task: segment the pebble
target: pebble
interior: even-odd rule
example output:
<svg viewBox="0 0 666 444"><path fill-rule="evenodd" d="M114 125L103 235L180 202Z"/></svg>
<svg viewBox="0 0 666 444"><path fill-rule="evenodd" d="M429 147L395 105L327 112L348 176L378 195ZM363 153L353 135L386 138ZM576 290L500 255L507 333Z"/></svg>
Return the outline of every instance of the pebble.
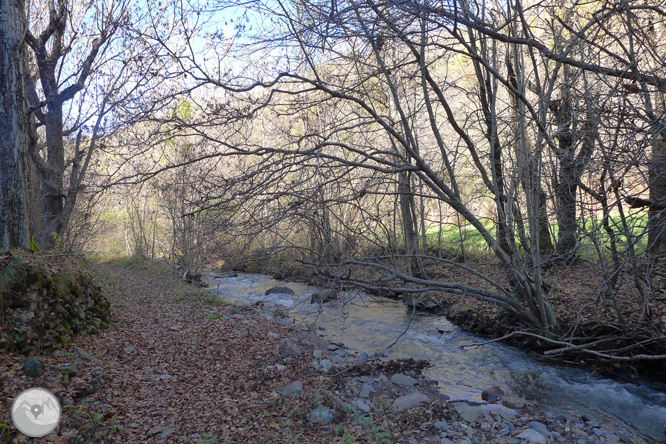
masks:
<svg viewBox="0 0 666 444"><path fill-rule="evenodd" d="M124 348L124 352L127 353L132 353L136 352L136 350L135 348L131 346L128 346Z"/></svg>
<svg viewBox="0 0 666 444"><path fill-rule="evenodd" d="M242 320L245 319L245 316L240 314L235 314L234 313L233 318Z"/></svg>
<svg viewBox="0 0 666 444"><path fill-rule="evenodd" d="M437 421L439 422L435 422L433 425L436 429L445 431L450 429L451 428L447 422L445 421Z"/></svg>
<svg viewBox="0 0 666 444"><path fill-rule="evenodd" d="M269 337L274 338L279 338L279 335L273 332L269 332L268 335Z"/></svg>

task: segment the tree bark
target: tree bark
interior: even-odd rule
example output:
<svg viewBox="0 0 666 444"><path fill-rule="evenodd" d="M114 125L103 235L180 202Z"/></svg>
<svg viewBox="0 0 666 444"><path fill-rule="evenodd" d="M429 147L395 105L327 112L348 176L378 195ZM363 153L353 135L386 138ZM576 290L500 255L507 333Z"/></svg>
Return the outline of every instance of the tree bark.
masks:
<svg viewBox="0 0 666 444"><path fill-rule="evenodd" d="M2 248L28 247L29 239L27 216L27 192L26 175L28 167L26 154L28 145L28 110L24 80L27 73L27 58L25 44L23 43L26 27L25 4L23 0L10 0L0 2L0 232Z"/></svg>
<svg viewBox="0 0 666 444"><path fill-rule="evenodd" d="M666 142L663 135L659 134L654 140L649 172L650 188L650 200L653 202L660 202L666 199ZM660 209L650 207L648 214L648 248L651 254L663 254L666 250L666 221L664 212Z"/></svg>

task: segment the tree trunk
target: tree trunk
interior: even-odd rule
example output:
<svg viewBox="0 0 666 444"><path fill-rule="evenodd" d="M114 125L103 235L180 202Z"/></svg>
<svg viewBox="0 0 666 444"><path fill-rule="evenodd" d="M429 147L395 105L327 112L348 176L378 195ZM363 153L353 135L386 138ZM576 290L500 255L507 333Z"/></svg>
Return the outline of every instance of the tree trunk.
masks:
<svg viewBox="0 0 666 444"><path fill-rule="evenodd" d="M666 197L666 141L663 134L659 134L654 141L652 149L652 155L649 172L650 188L650 200L653 202L662 202ZM651 208L648 213L649 217L648 224L648 248L651 254L663 254L666 250L666 221L664 211L656 208Z"/></svg>
<svg viewBox="0 0 666 444"><path fill-rule="evenodd" d="M62 218L64 206L64 194L63 181L65 165L64 154L63 125L62 103L58 100L49 101L46 117L47 151L49 168L43 175L43 200L44 211L43 218L42 247L49 250L56 246L56 237L63 235L63 222Z"/></svg>
<svg viewBox="0 0 666 444"><path fill-rule="evenodd" d="M28 111L24 80L27 73L27 60L25 44L23 42L26 26L25 4L23 0L0 1L0 232L2 248L27 247L29 240L27 217L27 186L25 176L28 168L26 155L28 143Z"/></svg>

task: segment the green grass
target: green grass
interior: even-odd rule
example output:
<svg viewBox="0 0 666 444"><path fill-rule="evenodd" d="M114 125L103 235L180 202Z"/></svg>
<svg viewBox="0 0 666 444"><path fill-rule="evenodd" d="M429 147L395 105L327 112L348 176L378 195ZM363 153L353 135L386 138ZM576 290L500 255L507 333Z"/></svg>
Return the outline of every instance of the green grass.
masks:
<svg viewBox="0 0 666 444"><path fill-rule="evenodd" d="M453 253L460 252L461 240L464 240L464 245L467 253L473 255L485 254L489 253L488 246L479 232L470 224L465 224L459 229L455 224L449 224L441 227L441 241L442 249ZM579 253L585 259L594 260L598 259L598 251L595 245L595 239L602 250L602 254L610 254L610 237L601 224L602 220L600 218L595 221L586 219L584 228L581 225ZM645 232L648 217L646 212L636 212L627 216L627 223L631 230L635 249L637 254L645 253L647 247L647 236ZM627 238L624 233L620 216L615 214L609 218L609 223L615 234L618 249L620 253L628 248ZM436 225L428 228L426 232L427 250L435 250L439 248L438 241L440 237L440 227ZM484 226L494 237L496 230L496 224L491 221L485 221ZM553 243L557 242L558 226L553 223L550 228Z"/></svg>

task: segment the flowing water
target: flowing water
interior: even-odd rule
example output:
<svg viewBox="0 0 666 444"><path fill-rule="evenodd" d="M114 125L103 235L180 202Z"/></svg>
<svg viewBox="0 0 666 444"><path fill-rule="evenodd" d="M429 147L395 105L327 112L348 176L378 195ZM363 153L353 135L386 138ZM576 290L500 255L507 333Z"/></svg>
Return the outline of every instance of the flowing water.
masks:
<svg viewBox="0 0 666 444"><path fill-rule="evenodd" d="M343 293L346 303L309 304L310 297L317 288L299 283L280 281L266 275L241 273L233 277L217 278L208 275L209 289L235 304L253 304L262 300L267 311L279 310L299 322L311 325L332 342L340 342L354 351L367 354L384 353L391 358L410 357L429 360L433 366L423 371L426 377L438 380L440 391L453 399L479 400L482 389L496 385L513 394L535 401L545 409L557 412L585 414L594 418L603 416L607 420L624 423L645 437L662 442L666 431L666 386L625 383L593 376L587 371L544 363L529 356L523 351L498 343L493 343L478 347L461 347L484 341L479 338L462 331L443 317L414 311L399 301L357 293ZM265 291L275 286L287 286L295 292L295 296L278 294L265 296Z"/></svg>

